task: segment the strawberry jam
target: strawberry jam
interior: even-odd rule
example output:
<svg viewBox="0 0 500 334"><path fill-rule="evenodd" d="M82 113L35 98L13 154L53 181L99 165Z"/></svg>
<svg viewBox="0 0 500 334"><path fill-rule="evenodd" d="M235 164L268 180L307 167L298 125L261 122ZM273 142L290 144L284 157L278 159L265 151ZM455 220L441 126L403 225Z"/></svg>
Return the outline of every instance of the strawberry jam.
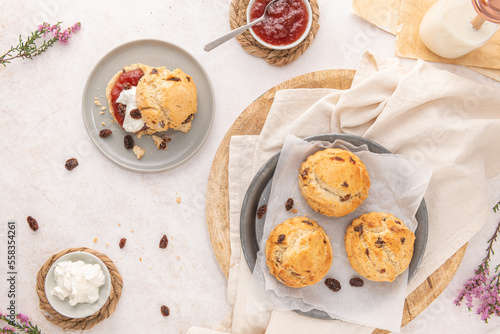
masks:
<svg viewBox="0 0 500 334"><path fill-rule="evenodd" d="M309 21L307 8L303 0L280 0L269 7L268 18L252 27L255 34L265 42L272 45L279 46L290 44L296 41L302 36L306 29ZM272 0L256 0L253 5L250 12L250 20L253 21L262 16L267 5Z"/></svg>
<svg viewBox="0 0 500 334"><path fill-rule="evenodd" d="M124 116L118 113L118 104L116 101L123 90L123 86L127 83L133 86L137 86L140 79L144 74L141 69L137 69L127 72L123 72L119 77L115 84L114 88L111 92L111 96L112 104L114 112L114 115L120 126L123 126Z"/></svg>

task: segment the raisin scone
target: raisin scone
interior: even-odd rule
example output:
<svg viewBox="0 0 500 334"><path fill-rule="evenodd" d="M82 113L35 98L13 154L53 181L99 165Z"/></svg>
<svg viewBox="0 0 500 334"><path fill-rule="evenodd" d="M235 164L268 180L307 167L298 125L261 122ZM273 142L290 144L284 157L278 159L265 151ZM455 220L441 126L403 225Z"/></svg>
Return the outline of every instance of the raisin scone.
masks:
<svg viewBox="0 0 500 334"><path fill-rule="evenodd" d="M157 68L145 74L138 83L136 100L137 104L148 127L156 131L164 131L170 128L184 132L187 132L191 127L192 121L197 111L197 91L196 86L192 78L181 70L177 69L171 72L165 69Z"/></svg>
<svg viewBox="0 0 500 334"><path fill-rule="evenodd" d="M328 148L310 155L301 165L299 172L299 189L306 202L313 210L327 216L334 217L342 217L356 210L363 202L367 198L371 184L370 178L367 169L361 160L353 153L347 150Z"/></svg>
<svg viewBox="0 0 500 334"><path fill-rule="evenodd" d="M323 228L314 221L306 217L297 217L289 219L278 225L271 232L269 238L266 243L265 256L266 254L266 263L272 275L285 285L296 288L312 285L318 282L326 275L330 268L333 260L331 243Z"/></svg>
<svg viewBox="0 0 500 334"><path fill-rule="evenodd" d="M354 220L347 226L344 239L347 256L352 268L361 275L373 281L381 282L384 281L392 282L399 275L405 271L409 264L413 255L415 236L413 232L406 227L402 221L391 214L379 212L373 212L365 214Z"/></svg>
<svg viewBox="0 0 500 334"><path fill-rule="evenodd" d="M110 112L115 120L125 131L134 133L145 134L150 134L155 132L150 130L143 119L140 111L137 105L136 100L137 86L145 74L150 72L153 68L147 65L138 63L125 67L113 76L109 82L106 91L107 98Z"/></svg>

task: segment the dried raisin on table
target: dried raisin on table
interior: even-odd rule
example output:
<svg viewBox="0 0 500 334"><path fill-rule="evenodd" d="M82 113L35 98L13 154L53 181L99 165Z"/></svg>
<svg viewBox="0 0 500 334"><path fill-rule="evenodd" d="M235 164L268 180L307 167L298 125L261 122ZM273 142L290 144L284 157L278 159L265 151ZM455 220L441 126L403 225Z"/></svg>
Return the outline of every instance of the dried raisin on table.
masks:
<svg viewBox="0 0 500 334"><path fill-rule="evenodd" d="M102 138L106 138L112 134L112 131L108 129L102 129L99 133L99 137Z"/></svg>
<svg viewBox="0 0 500 334"><path fill-rule="evenodd" d="M119 242L119 245L120 249L123 249L125 245L127 240L126 238L122 238Z"/></svg>
<svg viewBox="0 0 500 334"><path fill-rule="evenodd" d="M364 285L364 281L361 278L357 277L353 277L355 278L351 278L349 282L351 286L356 287L361 287Z"/></svg>
<svg viewBox="0 0 500 334"><path fill-rule="evenodd" d="M159 248L165 249L167 247L168 243L168 239L166 235L163 235L163 236L160 241L159 246Z"/></svg>
<svg viewBox="0 0 500 334"><path fill-rule="evenodd" d="M331 278L327 278L325 281L325 285L331 290L335 292L336 292L340 291L341 287L341 285L339 281L335 279Z"/></svg>
<svg viewBox="0 0 500 334"><path fill-rule="evenodd" d="M74 158L70 158L72 159L68 159L65 163L65 167L69 172L78 166L78 160Z"/></svg>
<svg viewBox="0 0 500 334"><path fill-rule="evenodd" d="M161 314L165 317L169 316L170 312L168 307L164 305L162 305L161 308Z"/></svg>
<svg viewBox="0 0 500 334"><path fill-rule="evenodd" d="M37 231L39 227L37 222L36 219L31 216L28 216L27 219L27 221L31 230L36 231Z"/></svg>
<svg viewBox="0 0 500 334"><path fill-rule="evenodd" d="M257 211L257 217L258 219L262 219L262 218L266 212L267 210L267 205L262 205Z"/></svg>
<svg viewBox="0 0 500 334"><path fill-rule="evenodd" d="M127 149L132 149L134 146L134 141L131 135L126 135L124 138L124 147Z"/></svg>
<svg viewBox="0 0 500 334"><path fill-rule="evenodd" d="M288 211L292 209L294 204L294 200L292 198L288 198L288 199L285 205L285 209Z"/></svg>

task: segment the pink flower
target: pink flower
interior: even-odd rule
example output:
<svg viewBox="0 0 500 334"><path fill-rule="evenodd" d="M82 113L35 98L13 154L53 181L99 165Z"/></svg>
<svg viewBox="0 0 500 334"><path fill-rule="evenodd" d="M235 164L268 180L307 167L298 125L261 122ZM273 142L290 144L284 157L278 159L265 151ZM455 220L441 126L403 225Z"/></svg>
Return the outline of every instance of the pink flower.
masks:
<svg viewBox="0 0 500 334"><path fill-rule="evenodd" d="M28 316L21 313L20 312L18 316L17 314L17 317L22 324L27 324L29 323L29 319Z"/></svg>

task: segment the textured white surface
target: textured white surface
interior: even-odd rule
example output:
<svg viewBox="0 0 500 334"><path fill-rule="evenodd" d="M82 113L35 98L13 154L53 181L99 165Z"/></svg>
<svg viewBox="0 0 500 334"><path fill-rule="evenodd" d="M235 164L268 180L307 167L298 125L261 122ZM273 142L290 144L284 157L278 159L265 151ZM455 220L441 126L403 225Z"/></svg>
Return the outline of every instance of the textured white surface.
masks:
<svg viewBox="0 0 500 334"><path fill-rule="evenodd" d="M333 68L355 68L364 50L370 50L384 56L394 56L394 37L365 22L351 13L350 1L319 0L321 27L313 44L296 62L282 68L269 66L262 60L247 54L234 39L209 53L203 51L204 45L228 31L229 0L207 0L95 1L46 0L24 1L5 0L0 3L0 54L17 42L20 32L24 37L40 23L63 21L63 27L81 20L83 29L72 37L68 45L57 45L33 60L17 60L1 70L0 115L2 119L0 153L0 312L7 310L6 247L7 220L17 220L18 261L17 310L26 313L47 333L64 332L45 319L39 310L35 287L35 277L40 267L50 255L69 247L86 246L106 254L114 260L124 279L122 297L113 316L85 333L185 333L191 325L214 328L230 308L226 300L227 282L220 270L210 245L205 219L205 197L208 174L217 147L232 123L245 107L268 89L290 78L308 72ZM196 56L211 77L216 97L216 115L212 131L202 149L180 168L157 174L140 174L120 168L99 152L86 133L81 114L81 98L87 75L99 59L111 49L126 42L145 38L161 39L181 46ZM461 267L449 288L420 316L404 329L402 333L482 333L500 324L497 319L487 326L475 315L453 305L452 300L484 255L485 241L494 227L491 223L483 235L473 240ZM499 84L461 67L439 65L444 68L482 82ZM81 164L71 173L64 169L64 162L71 157L77 158ZM25 222L29 214L39 221L40 229L34 234ZM159 250L158 241L164 233L171 239L166 250ZM171 315L164 319L159 312L162 303L170 307ZM119 249L118 242L123 237L128 239L125 249ZM179 195L183 201L175 203Z"/></svg>

